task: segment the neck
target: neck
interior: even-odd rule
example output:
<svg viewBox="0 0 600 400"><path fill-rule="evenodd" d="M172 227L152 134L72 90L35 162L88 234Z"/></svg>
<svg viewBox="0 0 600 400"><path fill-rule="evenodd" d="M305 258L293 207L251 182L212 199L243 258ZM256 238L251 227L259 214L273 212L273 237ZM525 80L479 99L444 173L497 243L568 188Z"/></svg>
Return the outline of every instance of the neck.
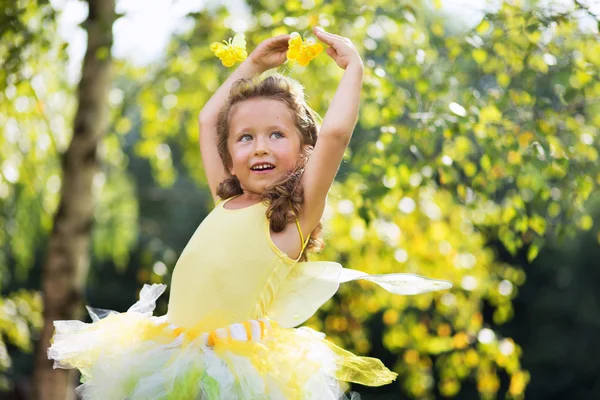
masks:
<svg viewBox="0 0 600 400"><path fill-rule="evenodd" d="M261 200L261 198L262 194L245 190L243 190L243 193L238 197L241 199L245 200L249 202L257 202Z"/></svg>

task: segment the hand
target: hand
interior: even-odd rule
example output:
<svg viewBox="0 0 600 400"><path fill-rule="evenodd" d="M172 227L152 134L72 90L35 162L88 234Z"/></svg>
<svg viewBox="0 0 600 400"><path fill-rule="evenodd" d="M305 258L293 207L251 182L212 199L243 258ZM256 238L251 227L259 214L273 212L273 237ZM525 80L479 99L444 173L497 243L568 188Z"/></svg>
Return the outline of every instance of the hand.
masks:
<svg viewBox="0 0 600 400"><path fill-rule="evenodd" d="M322 27L315 27L313 31L317 38L329 46L326 50L327 53L342 69L346 69L349 65L358 65L362 68L363 64L359 54L352 42L347 38L327 32Z"/></svg>
<svg viewBox="0 0 600 400"><path fill-rule="evenodd" d="M260 43L249 56L248 59L262 71L277 67L283 64L286 60L286 53L288 49L288 43L290 36L289 34L285 34L266 39Z"/></svg>

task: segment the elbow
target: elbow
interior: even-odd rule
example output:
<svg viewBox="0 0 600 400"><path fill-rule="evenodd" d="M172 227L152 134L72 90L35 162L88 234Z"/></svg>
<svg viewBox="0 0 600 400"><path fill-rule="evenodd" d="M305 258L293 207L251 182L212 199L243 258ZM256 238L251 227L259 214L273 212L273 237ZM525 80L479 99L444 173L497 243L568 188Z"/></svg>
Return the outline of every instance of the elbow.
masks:
<svg viewBox="0 0 600 400"><path fill-rule="evenodd" d="M205 125L209 119L209 117L205 111L203 110L202 109L198 115L198 122L200 126Z"/></svg>
<svg viewBox="0 0 600 400"><path fill-rule="evenodd" d="M352 129L342 128L337 129L335 128L330 128L325 132L319 133L318 138L326 137L331 140L342 146L347 147L350 142L352 134Z"/></svg>
<svg viewBox="0 0 600 400"><path fill-rule="evenodd" d="M198 121L199 125L214 125L217 123L218 115L213 112L210 112L210 110L203 109L199 112L198 117Z"/></svg>

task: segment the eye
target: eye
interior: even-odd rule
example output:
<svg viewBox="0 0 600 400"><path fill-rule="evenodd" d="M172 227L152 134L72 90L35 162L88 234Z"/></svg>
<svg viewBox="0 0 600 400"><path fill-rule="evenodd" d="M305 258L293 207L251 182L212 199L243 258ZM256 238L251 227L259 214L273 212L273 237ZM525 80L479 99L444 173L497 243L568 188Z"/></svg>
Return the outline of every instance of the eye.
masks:
<svg viewBox="0 0 600 400"><path fill-rule="evenodd" d="M252 139L252 136L248 134L244 134L239 137L238 141L245 142Z"/></svg>
<svg viewBox="0 0 600 400"><path fill-rule="evenodd" d="M284 136L281 132L277 131L273 131L275 132L272 132L271 136L277 135L276 138L283 138Z"/></svg>

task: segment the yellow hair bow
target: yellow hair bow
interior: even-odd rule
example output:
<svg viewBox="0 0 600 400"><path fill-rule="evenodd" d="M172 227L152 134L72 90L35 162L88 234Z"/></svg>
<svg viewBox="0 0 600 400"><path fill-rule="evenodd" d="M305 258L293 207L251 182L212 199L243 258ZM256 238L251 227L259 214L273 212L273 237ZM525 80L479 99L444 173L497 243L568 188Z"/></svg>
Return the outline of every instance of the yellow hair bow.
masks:
<svg viewBox="0 0 600 400"><path fill-rule="evenodd" d="M305 66L319 54L323 51L323 46L310 40L303 40L299 33L294 32L290 34L290 38L288 42L288 50L286 54L288 60L295 61L302 66Z"/></svg>
<svg viewBox="0 0 600 400"><path fill-rule="evenodd" d="M241 62L247 58L246 44L245 35L242 33L237 33L232 40L230 37L229 41L217 42L213 42L210 46L210 48L221 61L225 67L231 67L237 62Z"/></svg>

